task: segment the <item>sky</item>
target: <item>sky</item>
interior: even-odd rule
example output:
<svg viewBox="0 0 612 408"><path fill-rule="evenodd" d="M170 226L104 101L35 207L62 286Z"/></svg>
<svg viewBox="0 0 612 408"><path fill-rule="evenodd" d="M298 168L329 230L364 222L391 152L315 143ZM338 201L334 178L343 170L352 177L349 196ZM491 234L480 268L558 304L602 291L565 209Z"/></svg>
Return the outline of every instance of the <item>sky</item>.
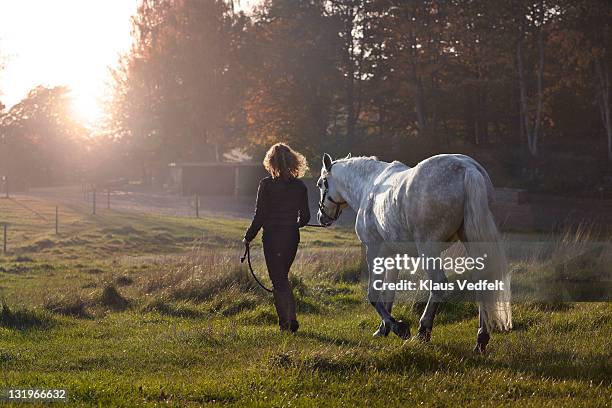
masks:
<svg viewBox="0 0 612 408"><path fill-rule="evenodd" d="M138 0L1 0L0 5L0 57L4 66L0 73L0 100L9 108L27 95L29 90L38 85L50 86L67 85L72 91L75 112L88 123L94 121L101 116L100 99L105 97L109 80L109 67L116 66L120 54L128 51L131 44L130 16L136 12Z"/></svg>
<svg viewBox="0 0 612 408"><path fill-rule="evenodd" d="M64 85L69 86L72 91L74 112L86 123L93 124L103 116L101 101L109 97L110 69L116 67L120 54L128 52L131 45L131 17L137 10L139 0L0 0L0 65L4 65L4 69L0 69L0 101L9 108L27 95L28 91L39 85L50 87ZM260 0L243 0L235 2L239 8L249 10Z"/></svg>

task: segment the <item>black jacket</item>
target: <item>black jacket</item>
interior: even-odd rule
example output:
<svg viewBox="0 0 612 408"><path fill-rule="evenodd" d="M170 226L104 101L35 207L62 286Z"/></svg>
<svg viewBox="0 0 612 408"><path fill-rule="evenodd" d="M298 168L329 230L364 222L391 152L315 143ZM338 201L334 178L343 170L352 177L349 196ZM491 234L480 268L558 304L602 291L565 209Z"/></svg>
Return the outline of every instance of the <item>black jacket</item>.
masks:
<svg viewBox="0 0 612 408"><path fill-rule="evenodd" d="M305 226L310 220L310 216L307 187L301 180L293 178L287 181L278 178L266 177L260 181L257 194L255 214L251 223L244 237L248 241L253 240L262 227L266 229L278 227L293 227L297 228Z"/></svg>

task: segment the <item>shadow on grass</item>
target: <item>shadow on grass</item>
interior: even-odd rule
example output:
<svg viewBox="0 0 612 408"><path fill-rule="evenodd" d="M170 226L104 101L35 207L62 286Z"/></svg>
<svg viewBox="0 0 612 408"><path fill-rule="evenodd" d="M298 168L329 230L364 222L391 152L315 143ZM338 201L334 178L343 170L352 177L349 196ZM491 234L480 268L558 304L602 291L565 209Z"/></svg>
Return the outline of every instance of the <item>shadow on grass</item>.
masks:
<svg viewBox="0 0 612 408"><path fill-rule="evenodd" d="M513 352L511 361L499 361L493 356L474 355L470 349L448 345L408 343L394 350L384 349L374 353L357 348L351 348L344 350L326 350L300 354L293 352L281 352L271 355L268 361L271 366L286 368L296 368L308 371L343 373L372 370L397 374L413 371L423 374L438 372L449 372L459 374L475 368L484 371L496 370L511 371L519 375L532 375L536 378L547 378L555 380L573 380L581 382L600 384L607 386L612 383L612 371L609 365L609 357L603 353L592 354L588 361L580 360L570 351L556 350ZM340 339L330 338L313 333L301 333L302 336L337 345L351 345L351 342L344 342Z"/></svg>
<svg viewBox="0 0 612 408"><path fill-rule="evenodd" d="M429 373L451 368L451 366L457 362L438 359L431 351L425 351L420 347L401 347L393 351L384 350L374 353L358 348L352 348L341 350L328 350L299 353L291 351L274 353L268 359L268 364L273 367L290 368L295 368L306 371L312 371L338 373L350 373L368 371L402 373L415 370L424 373Z"/></svg>
<svg viewBox="0 0 612 408"><path fill-rule="evenodd" d="M102 291L96 300L97 303L103 307L116 312L123 311L127 309L130 306L130 302L120 294L115 285L111 284L106 284Z"/></svg>
<svg viewBox="0 0 612 408"><path fill-rule="evenodd" d="M52 319L50 317L43 313L26 309L21 309L13 311L9 307L5 302L2 302L0 313L0 326L12 329L18 330L41 329L45 329L51 327L53 323Z"/></svg>
<svg viewBox="0 0 612 408"><path fill-rule="evenodd" d="M436 316L436 324L450 324L466 320L469 320L478 317L478 307L476 303L468 302L449 302L440 304L439 310Z"/></svg>
<svg viewBox="0 0 612 408"><path fill-rule="evenodd" d="M193 307L186 304L175 304L167 301L163 299L155 299L144 307L143 310L149 312L156 312L162 315L174 317L189 318L198 318L202 317L206 314Z"/></svg>
<svg viewBox="0 0 612 408"><path fill-rule="evenodd" d="M314 300L310 298L303 296L298 296L296 299L296 303L297 313L308 314L317 314L321 313L321 306Z"/></svg>
<svg viewBox="0 0 612 408"><path fill-rule="evenodd" d="M237 315L237 317L242 323L260 325L278 325L278 319L277 315L272 306L268 305L260 305L255 308L251 310L247 310Z"/></svg>
<svg viewBox="0 0 612 408"><path fill-rule="evenodd" d="M44 303L44 308L50 312L66 316L87 319L92 317L87 310L85 301L80 296L67 296L56 299L46 299Z"/></svg>
<svg viewBox="0 0 612 408"><path fill-rule="evenodd" d="M494 360L494 356L480 356L458 346L444 345L437 344L436 347L464 361L464 368L475 367L485 370L496 369L510 370L519 373L529 373L539 377L560 380L574 380L584 382L601 383L607 385L612 384L612 369L609 363L611 356L604 354L594 354L588 362L577 360L574 352L559 350L549 350L539 351L523 347L523 350L513 350L511 360L507 361ZM494 354L494 347L490 348Z"/></svg>
<svg viewBox="0 0 612 408"><path fill-rule="evenodd" d="M295 335L295 336L303 338L315 340L322 343L339 346L359 346L360 342L353 340L328 335L323 333L315 332L307 330L298 330Z"/></svg>

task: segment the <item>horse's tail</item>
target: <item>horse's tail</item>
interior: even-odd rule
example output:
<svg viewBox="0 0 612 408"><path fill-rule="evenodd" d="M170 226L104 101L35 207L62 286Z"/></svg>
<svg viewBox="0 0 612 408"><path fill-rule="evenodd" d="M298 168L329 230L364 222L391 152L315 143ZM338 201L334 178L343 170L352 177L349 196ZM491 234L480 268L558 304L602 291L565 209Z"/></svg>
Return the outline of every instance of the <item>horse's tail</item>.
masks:
<svg viewBox="0 0 612 408"><path fill-rule="evenodd" d="M510 279L505 254L494 219L489 207L488 192L493 190L482 174L475 167L468 167L465 172L464 181L466 196L464 212L464 229L467 240L466 246L471 256L477 257L486 256L484 262L485 268L477 273L479 279L486 279L490 282L496 280L503 282L504 286L502 291L483 292L480 299L484 322L489 330L498 329L504 331L512 329L512 317L510 301Z"/></svg>

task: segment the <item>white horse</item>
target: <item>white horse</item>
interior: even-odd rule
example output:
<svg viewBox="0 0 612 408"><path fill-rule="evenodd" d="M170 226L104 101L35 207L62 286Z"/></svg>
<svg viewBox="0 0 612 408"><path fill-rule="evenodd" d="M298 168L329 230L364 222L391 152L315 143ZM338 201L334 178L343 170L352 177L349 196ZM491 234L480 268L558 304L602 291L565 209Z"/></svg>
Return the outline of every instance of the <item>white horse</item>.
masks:
<svg viewBox="0 0 612 408"><path fill-rule="evenodd" d="M394 319L391 313L394 299L394 291L375 290L374 286L373 263L375 258L399 248L412 256L440 257L440 253L458 239L471 251L472 242L487 248L486 270L479 276L504 281L506 290L479 296L479 326L475 351L485 353L492 329L511 330L512 324L509 291L509 278L505 256L499 240L499 235L489 205L492 201L494 190L488 174L480 164L470 157L456 154L444 154L428 158L412 168L396 161L389 163L380 161L373 157L349 157L334 161L324 153L321 175L317 184L321 191L318 219L322 225L329 225L338 219L343 208L350 207L357 212L355 229L359 240L365 245L369 274L368 297L383 321L374 336L386 336L391 331L405 339L411 335L408 324ZM423 341L429 341L438 304L442 301L443 292L431 291L428 301L419 323L418 338ZM434 264L426 268L427 277L434 283L447 282L444 270ZM383 278L385 282L397 281L397 269L387 269Z"/></svg>

